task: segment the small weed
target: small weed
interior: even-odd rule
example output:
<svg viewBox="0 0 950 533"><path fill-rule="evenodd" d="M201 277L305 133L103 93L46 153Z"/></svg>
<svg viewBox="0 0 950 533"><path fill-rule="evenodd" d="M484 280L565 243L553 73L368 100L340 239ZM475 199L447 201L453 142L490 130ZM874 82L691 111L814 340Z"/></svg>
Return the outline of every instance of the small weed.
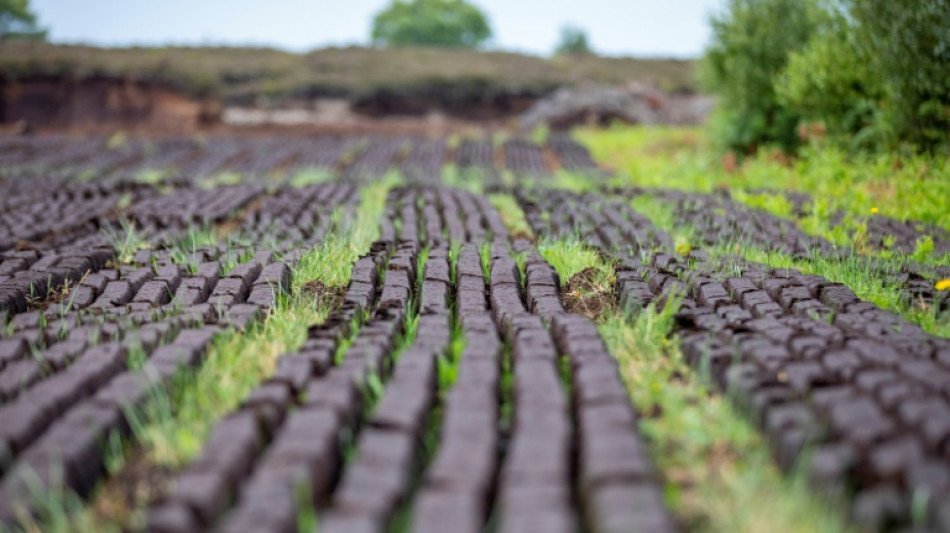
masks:
<svg viewBox="0 0 950 533"><path fill-rule="evenodd" d="M144 235L138 232L133 223L124 219L120 221L121 230L117 231L113 228L108 226L103 230L108 238L112 241L114 249L116 250L116 262L121 263L127 263L131 262L136 252L149 247L149 243L145 240Z"/></svg>

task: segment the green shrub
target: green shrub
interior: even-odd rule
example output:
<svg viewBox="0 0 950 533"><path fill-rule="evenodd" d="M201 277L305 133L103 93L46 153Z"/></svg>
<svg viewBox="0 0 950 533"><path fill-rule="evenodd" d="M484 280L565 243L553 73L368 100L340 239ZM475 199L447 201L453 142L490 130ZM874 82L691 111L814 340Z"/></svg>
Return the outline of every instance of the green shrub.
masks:
<svg viewBox="0 0 950 533"><path fill-rule="evenodd" d="M851 17L854 22L855 42L861 43L875 75L881 77L887 94L881 111L896 140L927 151L947 147L950 134L950 0L845 0Z"/></svg>
<svg viewBox="0 0 950 533"><path fill-rule="evenodd" d="M950 116L950 0L908 0L901 2L878 0L825 0L825 17L805 49L791 52L785 71L776 80L776 92L784 104L801 112L807 120L822 122L839 143L851 149L894 148L903 145L928 151L947 146Z"/></svg>
<svg viewBox="0 0 950 533"><path fill-rule="evenodd" d="M883 84L873 71L873 67L865 49L854 40L854 34L843 12L829 11L827 19L803 49L791 52L785 69L775 80L775 89L780 101L787 107L797 110L805 121L822 123L834 141L853 150L858 149L879 147L887 136L886 124L882 123L879 106L884 92Z"/></svg>
<svg viewBox="0 0 950 533"><path fill-rule="evenodd" d="M729 149L748 154L763 144L776 144L788 151L793 151L799 142L796 130L800 117L797 111L780 102L773 87L776 76L784 70L790 53L805 48L815 28L816 0L729 0L724 12L712 18L712 42L702 61L701 82L718 97L719 111L715 120L721 131L717 136Z"/></svg>
<svg viewBox="0 0 950 533"><path fill-rule="evenodd" d="M850 150L889 149L904 147L931 152L947 149L950 131L950 0L730 0L724 13L712 20L713 41L703 61L703 81L719 97L720 107L715 124L726 147L746 154L762 144L777 144L787 152L794 151L801 139L796 133L800 121L822 123L834 142Z"/></svg>

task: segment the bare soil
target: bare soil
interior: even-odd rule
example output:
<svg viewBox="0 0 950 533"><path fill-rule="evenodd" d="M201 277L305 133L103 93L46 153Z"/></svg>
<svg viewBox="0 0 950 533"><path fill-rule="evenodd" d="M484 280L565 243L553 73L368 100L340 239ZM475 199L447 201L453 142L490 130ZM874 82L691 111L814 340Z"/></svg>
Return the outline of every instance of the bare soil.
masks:
<svg viewBox="0 0 950 533"><path fill-rule="evenodd" d="M566 312L578 314L596 320L616 308L618 304L616 295L610 285L601 284L598 279L599 271L591 266L574 275L569 281L562 293L562 299Z"/></svg>

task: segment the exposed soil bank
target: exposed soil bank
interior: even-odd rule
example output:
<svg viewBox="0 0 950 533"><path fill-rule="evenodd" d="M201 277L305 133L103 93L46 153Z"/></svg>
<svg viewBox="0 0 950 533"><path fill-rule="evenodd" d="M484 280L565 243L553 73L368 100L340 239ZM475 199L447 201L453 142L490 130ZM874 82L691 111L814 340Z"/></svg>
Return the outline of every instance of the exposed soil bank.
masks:
<svg viewBox="0 0 950 533"><path fill-rule="evenodd" d="M615 119L630 123L699 123L708 112L707 96L687 94L668 94L654 88L632 92L620 87L588 90L551 87L534 89L502 88L485 83L433 81L420 87L392 87L359 94L337 95L313 94L274 102L262 96L242 103L219 96L198 96L164 83L108 77L35 76L16 79L0 79L0 130L69 129L79 131L106 131L118 129L175 134L207 130L294 129L309 131L385 131L442 134L462 129L509 128L519 124L530 129L545 123L556 129L580 124L607 123Z"/></svg>
<svg viewBox="0 0 950 533"><path fill-rule="evenodd" d="M201 100L187 97L175 90L154 84L110 78L91 78L80 80L46 77L12 81L0 81L0 122L9 123L23 122L31 127L77 127L92 126L138 128L166 131L191 131L217 122L220 118L220 106L212 99Z"/></svg>
<svg viewBox="0 0 950 533"><path fill-rule="evenodd" d="M350 98L315 97L269 105L264 102L241 106L226 106L213 97L197 98L161 84L102 77L82 79L35 77L21 80L0 80L0 124L22 123L32 128L121 128L176 132L185 132L216 127L287 126L317 127L333 125L354 125L368 121L411 119L420 120L430 125L434 122L495 122L513 119L545 94L522 91L509 93L468 91L436 84L421 91L383 90Z"/></svg>

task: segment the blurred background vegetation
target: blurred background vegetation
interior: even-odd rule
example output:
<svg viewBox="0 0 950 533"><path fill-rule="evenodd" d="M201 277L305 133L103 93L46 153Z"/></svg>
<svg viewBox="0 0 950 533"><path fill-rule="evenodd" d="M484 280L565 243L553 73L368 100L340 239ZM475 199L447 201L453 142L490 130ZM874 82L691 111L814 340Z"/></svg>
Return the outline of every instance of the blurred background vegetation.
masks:
<svg viewBox="0 0 950 533"><path fill-rule="evenodd" d="M565 26L561 31L561 35L559 43L555 49L555 54L593 54L587 34L583 29L575 26Z"/></svg>
<svg viewBox="0 0 950 533"><path fill-rule="evenodd" d="M28 0L0 0L0 43L11 39L42 40L46 38L46 31L39 26L36 14L31 10Z"/></svg>
<svg viewBox="0 0 950 533"><path fill-rule="evenodd" d="M101 47L48 44L27 0L0 0L0 82L42 77L57 79L111 78L156 83L176 88L189 95L219 98L224 104L253 105L322 97L345 97L355 102L409 98L442 102L448 110L504 96L534 98L586 83L618 87L642 81L661 91L687 93L705 91L716 96L716 111L709 125L713 149L743 158L764 149L795 155L807 144L830 144L848 153L947 153L950 145L950 0L725 0L724 8L711 18L712 40L694 72L694 61L681 59L600 57L594 53L586 30L566 25L550 58L491 50L492 29L488 15L467 0L395 0L373 17L369 47L326 48L306 53L293 53L271 48L196 47Z"/></svg>
<svg viewBox="0 0 950 533"><path fill-rule="evenodd" d="M719 107L712 124L723 147L745 156L764 146L777 146L788 153L795 153L802 143L819 136L850 151L897 150L903 152L947 152L950 129L950 0L730 0L723 12L712 19L713 39L701 63L700 76L703 87L717 95Z"/></svg>
<svg viewBox="0 0 950 533"><path fill-rule="evenodd" d="M479 9L463 0L396 0L388 7L376 15L373 20L372 41L376 46L429 46L445 48L476 48L484 43L491 37L492 31L487 18Z"/></svg>

